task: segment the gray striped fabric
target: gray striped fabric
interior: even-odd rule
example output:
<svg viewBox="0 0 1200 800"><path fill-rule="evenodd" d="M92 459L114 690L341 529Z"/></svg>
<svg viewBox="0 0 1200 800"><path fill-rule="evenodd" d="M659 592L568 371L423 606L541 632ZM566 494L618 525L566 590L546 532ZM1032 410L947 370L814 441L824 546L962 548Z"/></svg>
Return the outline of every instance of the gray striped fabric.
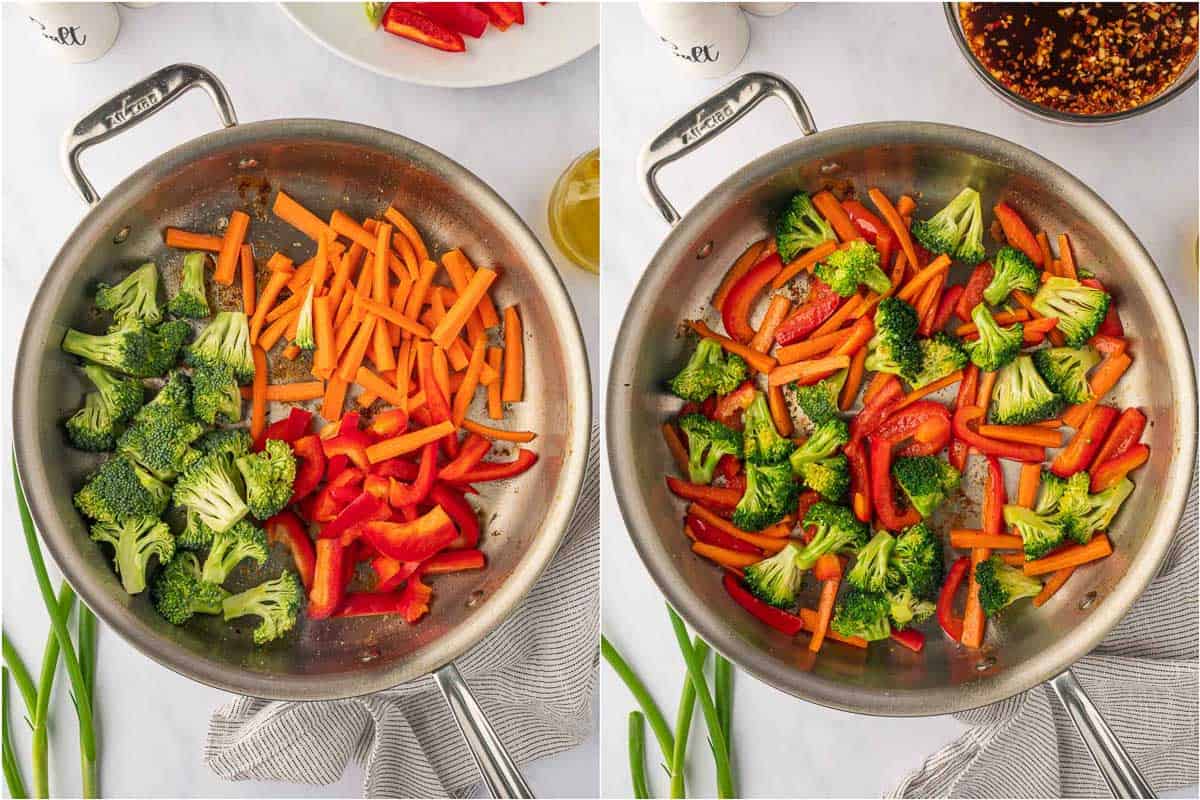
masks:
<svg viewBox="0 0 1200 800"><path fill-rule="evenodd" d="M1195 475L1183 519L1163 569L1125 618L1100 646L1073 667L1076 676L1154 789L1160 793L1198 783L1198 644L1200 637L1197 500L1197 480ZM1105 797L1109 792L1071 722L1049 688L1041 686L994 705L957 715L959 720L973 727L962 737L930 757L892 791L892 797Z"/></svg>
<svg viewBox="0 0 1200 800"><path fill-rule="evenodd" d="M338 780L351 758L363 766L366 797L455 797L468 795L480 777L431 676L396 689L345 701L306 703L274 702L245 697L217 710L211 720L203 759L216 774L228 780L261 780L323 784ZM599 635L599 520L598 429L593 429L583 488L567 534L557 556L526 599L505 623L456 663L512 756L521 764L566 750L581 742L590 733Z"/></svg>

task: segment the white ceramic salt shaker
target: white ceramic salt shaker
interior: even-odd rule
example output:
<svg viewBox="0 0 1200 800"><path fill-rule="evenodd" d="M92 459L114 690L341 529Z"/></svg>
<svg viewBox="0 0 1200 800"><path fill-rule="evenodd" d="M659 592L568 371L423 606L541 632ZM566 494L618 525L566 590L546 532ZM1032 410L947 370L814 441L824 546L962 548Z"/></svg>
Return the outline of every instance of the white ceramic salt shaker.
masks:
<svg viewBox="0 0 1200 800"><path fill-rule="evenodd" d="M115 3L45 3L22 3L28 30L39 39L45 52L55 59L69 63L83 63L97 60L111 48L117 37L120 26L120 19Z"/></svg>
<svg viewBox="0 0 1200 800"><path fill-rule="evenodd" d="M749 26L745 15L736 3L691 3L642 0L639 4L644 19L670 53L674 62L682 69L693 76L709 78L723 76L734 70L744 57L749 43Z"/></svg>

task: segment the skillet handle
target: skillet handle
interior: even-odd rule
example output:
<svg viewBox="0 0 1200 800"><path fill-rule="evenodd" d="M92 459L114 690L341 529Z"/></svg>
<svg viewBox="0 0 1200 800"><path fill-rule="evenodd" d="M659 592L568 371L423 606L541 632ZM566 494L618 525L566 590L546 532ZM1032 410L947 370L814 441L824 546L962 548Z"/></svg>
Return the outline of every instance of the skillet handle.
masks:
<svg viewBox="0 0 1200 800"><path fill-rule="evenodd" d="M680 215L663 193L657 181L658 170L701 146L730 127L766 98L777 97L785 102L805 137L817 130L804 98L792 84L778 75L764 72L752 72L737 78L662 130L639 155L639 167L644 193L671 226L678 222Z"/></svg>
<svg viewBox="0 0 1200 800"><path fill-rule="evenodd" d="M61 154L63 167L85 202L94 206L101 198L81 169L79 158L84 150L114 136L154 115L190 89L197 87L204 89L213 100L224 127L229 128L238 123L231 99L223 84L209 71L193 64L175 64L163 68L111 98L83 117L64 137Z"/></svg>
<svg viewBox="0 0 1200 800"><path fill-rule="evenodd" d="M1086 693L1070 669L1049 681L1050 685L1066 710L1114 797L1121 798L1153 798L1157 796Z"/></svg>
<svg viewBox="0 0 1200 800"><path fill-rule="evenodd" d="M498 798L532 798L533 794L473 695L467 683L454 664L450 663L437 670L434 675L437 684L450 708L461 733L492 796Z"/></svg>

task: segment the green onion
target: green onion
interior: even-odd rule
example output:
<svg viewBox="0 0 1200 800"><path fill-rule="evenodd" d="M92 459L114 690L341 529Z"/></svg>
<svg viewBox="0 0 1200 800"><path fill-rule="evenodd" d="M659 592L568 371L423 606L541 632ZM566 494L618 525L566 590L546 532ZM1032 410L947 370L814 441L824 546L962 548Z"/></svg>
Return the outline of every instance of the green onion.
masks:
<svg viewBox="0 0 1200 800"><path fill-rule="evenodd" d="M717 778L717 790L719 798L729 798L734 797L733 779L726 741L711 694L709 693L703 669L703 664L692 644L684 623L668 604L667 608L680 650L683 656L703 712L714 756Z"/></svg>
<svg viewBox="0 0 1200 800"><path fill-rule="evenodd" d="M673 766L670 787L670 798L686 798L685 772L687 744L695 705L695 688L689 675L685 674L684 681L676 717L675 744L672 762ZM694 647L699 656L701 666L707 660L708 646L698 635L694 641Z"/></svg>
<svg viewBox="0 0 1200 800"><path fill-rule="evenodd" d="M715 656L714 677L715 705L727 746L732 753L731 737L732 693L732 685L733 675L731 663L718 652Z"/></svg>
<svg viewBox="0 0 1200 800"><path fill-rule="evenodd" d="M674 739L662 713L658 708L653 698L640 679L632 670L612 644L602 634L601 641L601 651L605 659L627 686L639 705L657 739L664 759L669 767L673 764Z"/></svg>
<svg viewBox="0 0 1200 800"><path fill-rule="evenodd" d="M628 718L628 744L631 778L634 797L643 800L650 797L646 779L644 764L644 718L642 713L636 710L630 712Z"/></svg>
<svg viewBox="0 0 1200 800"><path fill-rule="evenodd" d="M0 721L0 740L2 740L2 766L7 787L12 798L27 798L28 794L17 758L12 745L9 721L9 670L6 666L0 669L0 713L2 717Z"/></svg>
<svg viewBox="0 0 1200 800"><path fill-rule="evenodd" d="M33 737L31 753L34 793L37 798L49 798L48 738L49 709L53 686L58 667L60 650L59 642L55 632L51 631L45 644L37 693L37 703L33 718ZM60 588L56 605L64 619L68 617L74 604L75 596L70 586L64 581Z"/></svg>

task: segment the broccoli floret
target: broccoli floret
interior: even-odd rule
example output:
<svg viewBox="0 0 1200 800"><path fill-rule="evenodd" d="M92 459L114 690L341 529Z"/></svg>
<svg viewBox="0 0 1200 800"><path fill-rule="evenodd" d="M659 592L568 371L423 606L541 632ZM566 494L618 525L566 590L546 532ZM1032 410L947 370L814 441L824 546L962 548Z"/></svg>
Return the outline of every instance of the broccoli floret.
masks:
<svg viewBox="0 0 1200 800"><path fill-rule="evenodd" d="M851 589L837 605L830 627L839 635L859 637L871 642L888 638L891 632L889 617L891 604L885 595Z"/></svg>
<svg viewBox="0 0 1200 800"><path fill-rule="evenodd" d="M236 458L245 455L251 451L252 441L247 431L242 428L221 428L210 431L197 440L195 446L203 453L226 453Z"/></svg>
<svg viewBox="0 0 1200 800"><path fill-rule="evenodd" d="M1035 367L1050 388L1062 396L1066 402L1075 404L1089 402L1092 398L1092 392L1086 375L1101 359L1100 354L1089 345L1080 348L1062 347L1049 347L1034 351L1031 355Z"/></svg>
<svg viewBox="0 0 1200 800"><path fill-rule="evenodd" d="M232 570L245 559L252 559L259 567L264 564L268 556L268 542L264 531L243 518L225 532L214 532L208 554L203 563L200 576L203 580L218 585L224 582Z"/></svg>
<svg viewBox="0 0 1200 800"><path fill-rule="evenodd" d="M997 372L993 396L992 419L999 424L1028 424L1054 417L1062 407L1062 398L1049 387L1035 368L1030 355L1020 355Z"/></svg>
<svg viewBox="0 0 1200 800"><path fill-rule="evenodd" d="M789 543L775 555L744 568L744 578L747 586L754 595L764 602L777 607L786 608L794 605L803 580L804 570L799 567L797 559L800 552L794 543Z"/></svg>
<svg viewBox="0 0 1200 800"><path fill-rule="evenodd" d="M212 543L215 533L211 528L207 526L194 510L188 509L186 513L186 522L184 530L176 536L177 547L188 550L197 551L206 550Z"/></svg>
<svg viewBox="0 0 1200 800"><path fill-rule="evenodd" d="M88 364L83 367L83 372L95 386L108 405L116 422L123 422L131 419L144 403L144 387L140 380L121 377L100 366L93 364Z"/></svg>
<svg viewBox="0 0 1200 800"><path fill-rule="evenodd" d="M75 505L86 517L103 522L116 522L139 516L158 517L164 512L171 495L170 487L156 478L148 471L121 455L111 457L91 475L87 482L74 496Z"/></svg>
<svg viewBox="0 0 1200 800"><path fill-rule="evenodd" d="M1042 557L1063 543L1065 536L1065 529L1063 524L1056 516L1041 514L1034 510L1017 505L1004 505L1004 514L1005 523L1015 529L1022 539L1025 558L1028 562Z"/></svg>
<svg viewBox="0 0 1200 800"><path fill-rule="evenodd" d="M1035 510L1040 514L1053 514L1059 510L1059 504L1066 490L1067 481L1044 468L1041 473L1041 478L1039 495Z"/></svg>
<svg viewBox="0 0 1200 800"><path fill-rule="evenodd" d="M928 526L922 522L907 528L897 539L891 558L891 565L918 598L933 598L937 593L942 581L944 567L941 541Z"/></svg>
<svg viewBox="0 0 1200 800"><path fill-rule="evenodd" d="M982 302L973 309L971 316L979 332L979 339L965 341L963 346L972 362L982 370L990 372L995 371L1009 363L1019 355L1023 341L1023 324L1018 322L1007 327L1001 327Z"/></svg>
<svg viewBox="0 0 1200 800"><path fill-rule="evenodd" d="M1090 476L1087 472L1078 472L1063 482L1062 490L1058 497L1054 517L1061 525L1067 537L1084 544L1090 539L1091 533L1084 521L1091 507Z"/></svg>
<svg viewBox="0 0 1200 800"><path fill-rule="evenodd" d="M981 261L984 255L982 240L983 231L981 202L979 192L966 186L947 205L928 220L915 220L911 226L911 233L923 247L933 252L947 255L973 265Z"/></svg>
<svg viewBox="0 0 1200 800"><path fill-rule="evenodd" d="M157 377L168 371L174 364L180 348L186 336L187 324L180 321L167 322L155 327L150 327L135 319L129 318L102 335L87 334L73 329L67 331L62 343L62 350L90 362L137 377ZM181 324L185 330L181 330L175 323Z"/></svg>
<svg viewBox="0 0 1200 800"><path fill-rule="evenodd" d="M671 391L684 400L701 403L714 393L725 394L737 388L746 378L746 363L739 356L724 353L719 343L711 339L701 339L687 364L670 382Z"/></svg>
<svg viewBox="0 0 1200 800"><path fill-rule="evenodd" d="M114 448L120 428L120 424L111 405L100 392L90 392L85 395L84 405L66 421L65 426L69 441L77 449L94 452L110 451Z"/></svg>
<svg viewBox="0 0 1200 800"><path fill-rule="evenodd" d="M856 562L848 572L846 578L850 585L858 589L869 592L885 592L888 587L888 572L889 560L895 544L895 539L889 532L880 530L858 553Z"/></svg>
<svg viewBox="0 0 1200 800"><path fill-rule="evenodd" d="M848 297L856 292L860 284L865 284L871 290L881 294L887 291L891 286L890 278L880 269L880 254L871 244L862 239L856 239L832 253L815 267L814 274L840 296Z"/></svg>
<svg viewBox="0 0 1200 800"><path fill-rule="evenodd" d="M177 554L158 575L151 588L156 609L169 622L176 625L182 625L195 614L221 614L223 601L230 594L220 586L203 580L197 556L191 552L182 552Z"/></svg>
<svg viewBox="0 0 1200 800"><path fill-rule="evenodd" d="M701 414L688 414L680 420L680 427L687 437L689 456L689 481L706 484L711 482L718 463L724 454L740 458L742 451L742 434Z"/></svg>
<svg viewBox="0 0 1200 800"><path fill-rule="evenodd" d="M315 340L313 310L313 305L315 286L310 282L306 296L301 307L297 322L296 335L292 343L303 350L313 350L315 346Z"/></svg>
<svg viewBox="0 0 1200 800"><path fill-rule="evenodd" d="M254 644L263 644L279 638L293 628L298 617L303 597L303 588L294 573L285 570L279 577L227 598L222 603L224 620L229 620L248 615L258 615L262 620L253 633Z"/></svg>
<svg viewBox="0 0 1200 800"><path fill-rule="evenodd" d="M175 316L197 319L209 317L210 309L205 290L205 268L208 258L207 254L200 252L190 252L183 259L180 285L177 294L168 301L167 310Z"/></svg>
<svg viewBox="0 0 1200 800"><path fill-rule="evenodd" d="M841 453L827 458L801 463L799 472L801 481L807 488L817 492L826 500L832 502L840 502L845 498L850 486L850 478L847 457Z"/></svg>
<svg viewBox="0 0 1200 800"><path fill-rule="evenodd" d="M124 590L129 594L138 594L146 589L146 572L150 559L155 555L163 565L170 560L175 551L175 541L167 525L156 516L129 516L119 521L107 522L101 521L91 526L91 538L95 541L108 543L114 547L114 568L121 579Z"/></svg>
<svg viewBox="0 0 1200 800"><path fill-rule="evenodd" d="M790 466L786 461L778 464L762 464L748 461L745 465L746 487L742 498L735 508L732 520L734 525L744 530L755 531L768 527L795 510L799 492L799 488L793 477Z"/></svg>
<svg viewBox="0 0 1200 800"><path fill-rule="evenodd" d="M1007 298L1015 289L1030 293L1037 291L1040 284L1040 277L1036 266L1023 252L1010 246L1005 246L1000 248L992 262L993 268L993 278L983 292L984 301L992 305L997 305Z"/></svg>
<svg viewBox="0 0 1200 800"><path fill-rule="evenodd" d="M889 605L889 613L891 621L897 629L902 629L912 624L918 624L929 618L935 612L935 605L932 601L918 597L907 585L887 594Z"/></svg>
<svg viewBox="0 0 1200 800"><path fill-rule="evenodd" d="M956 468L936 456L897 457L892 466L892 474L912 506L924 517L928 518L945 500L948 494L958 487L961 475Z"/></svg>
<svg viewBox="0 0 1200 800"><path fill-rule="evenodd" d="M819 426L838 417L839 411L839 397L848 375L848 370L842 369L830 376L812 384L804 385L790 384L795 398L802 411L813 424Z"/></svg>
<svg viewBox="0 0 1200 800"><path fill-rule="evenodd" d="M174 372L156 396L136 413L132 424L119 438L117 444L118 451L128 456L163 480L171 480L200 458L200 454L190 444L203 434L204 428L191 414L191 388L187 377L179 372Z"/></svg>
<svg viewBox="0 0 1200 800"><path fill-rule="evenodd" d="M247 315L240 311L223 311L217 313L212 322L199 333L193 343L186 349L185 356L187 363L193 366L229 366L239 382L246 383L253 379L254 369Z"/></svg>
<svg viewBox="0 0 1200 800"><path fill-rule="evenodd" d="M1103 491L1089 496L1089 508L1077 517L1070 530L1072 537L1079 543L1086 543L1096 531L1107 529L1121 506L1133 490L1135 485L1127 478Z"/></svg>
<svg viewBox="0 0 1200 800"><path fill-rule="evenodd" d="M801 251L813 248L828 240L836 240L832 226L817 211L807 193L799 192L792 197L787 208L780 216L776 225L776 246L780 257L785 263L793 260Z"/></svg>
<svg viewBox="0 0 1200 800"><path fill-rule="evenodd" d="M1010 566L997 556L992 556L975 567L975 575L979 588L979 600L987 616L993 616L1016 600L1037 595L1042 590L1042 582L1036 578L1025 575L1021 568Z"/></svg>
<svg viewBox="0 0 1200 800"><path fill-rule="evenodd" d="M245 482L247 502L252 515L259 519L266 519L281 511L291 497L296 471L296 460L288 444L282 440L268 439L262 451L245 455L237 459L235 463Z"/></svg>
<svg viewBox="0 0 1200 800"><path fill-rule="evenodd" d="M222 453L205 455L185 471L175 485L173 495L174 502L195 512L203 522L215 532L227 531L250 511L242 497L243 488L238 470L234 467L232 457Z"/></svg>
<svg viewBox="0 0 1200 800"><path fill-rule="evenodd" d="M961 342L955 337L943 332L937 332L931 338L919 340L918 344L921 352L921 367L918 373L908 378L913 388L920 388L944 377L955 371L963 368L967 363L968 357Z"/></svg>
<svg viewBox="0 0 1200 800"><path fill-rule="evenodd" d="M839 418L834 418L818 426L804 443L797 448L789 458L794 474L799 476L803 465L828 458L849 441L849 431L847 423Z"/></svg>
<svg viewBox="0 0 1200 800"><path fill-rule="evenodd" d="M227 422L239 422L242 415L242 400L237 380L232 368L227 365L206 365L194 366L192 374L192 405L195 416L208 424L214 424L220 419Z"/></svg>
<svg viewBox="0 0 1200 800"><path fill-rule="evenodd" d="M877 307L874 319L876 336L892 341L909 339L913 339L916 335L919 321L914 307L908 303L895 297L886 297L881 300Z"/></svg>
<svg viewBox="0 0 1200 800"><path fill-rule="evenodd" d="M814 536L797 556L797 563L804 570L809 570L821 556L829 553L854 554L866 545L870 536L870 528L858 519L849 508L824 501L818 501L809 508L802 523L806 528L811 527L815 529Z"/></svg>
<svg viewBox="0 0 1200 800"><path fill-rule="evenodd" d="M786 461L795 449L795 444L790 440L781 436L775 426L765 396L762 392L755 392L754 399L744 413L744 426L743 437L745 458L749 461L762 464L773 464Z"/></svg>
<svg viewBox="0 0 1200 800"><path fill-rule="evenodd" d="M161 321L162 313L157 301L158 273L155 264L150 262L133 271L116 285L98 284L95 296L95 304L99 309L111 312L117 321L136 319L148 325L154 325Z"/></svg>
<svg viewBox="0 0 1200 800"><path fill-rule="evenodd" d="M1110 296L1104 291L1086 286L1070 278L1056 276L1048 279L1038 290L1032 304L1035 310L1044 316L1058 318L1057 328L1064 336L1066 346L1079 348L1094 336L1105 317L1110 303Z"/></svg>
<svg viewBox="0 0 1200 800"><path fill-rule="evenodd" d="M916 338L916 333L919 322L914 308L906 302L893 297L887 297L880 302L875 315L875 333L868 344L868 354L865 364L866 370L896 374L910 381L922 373L923 352Z"/></svg>

